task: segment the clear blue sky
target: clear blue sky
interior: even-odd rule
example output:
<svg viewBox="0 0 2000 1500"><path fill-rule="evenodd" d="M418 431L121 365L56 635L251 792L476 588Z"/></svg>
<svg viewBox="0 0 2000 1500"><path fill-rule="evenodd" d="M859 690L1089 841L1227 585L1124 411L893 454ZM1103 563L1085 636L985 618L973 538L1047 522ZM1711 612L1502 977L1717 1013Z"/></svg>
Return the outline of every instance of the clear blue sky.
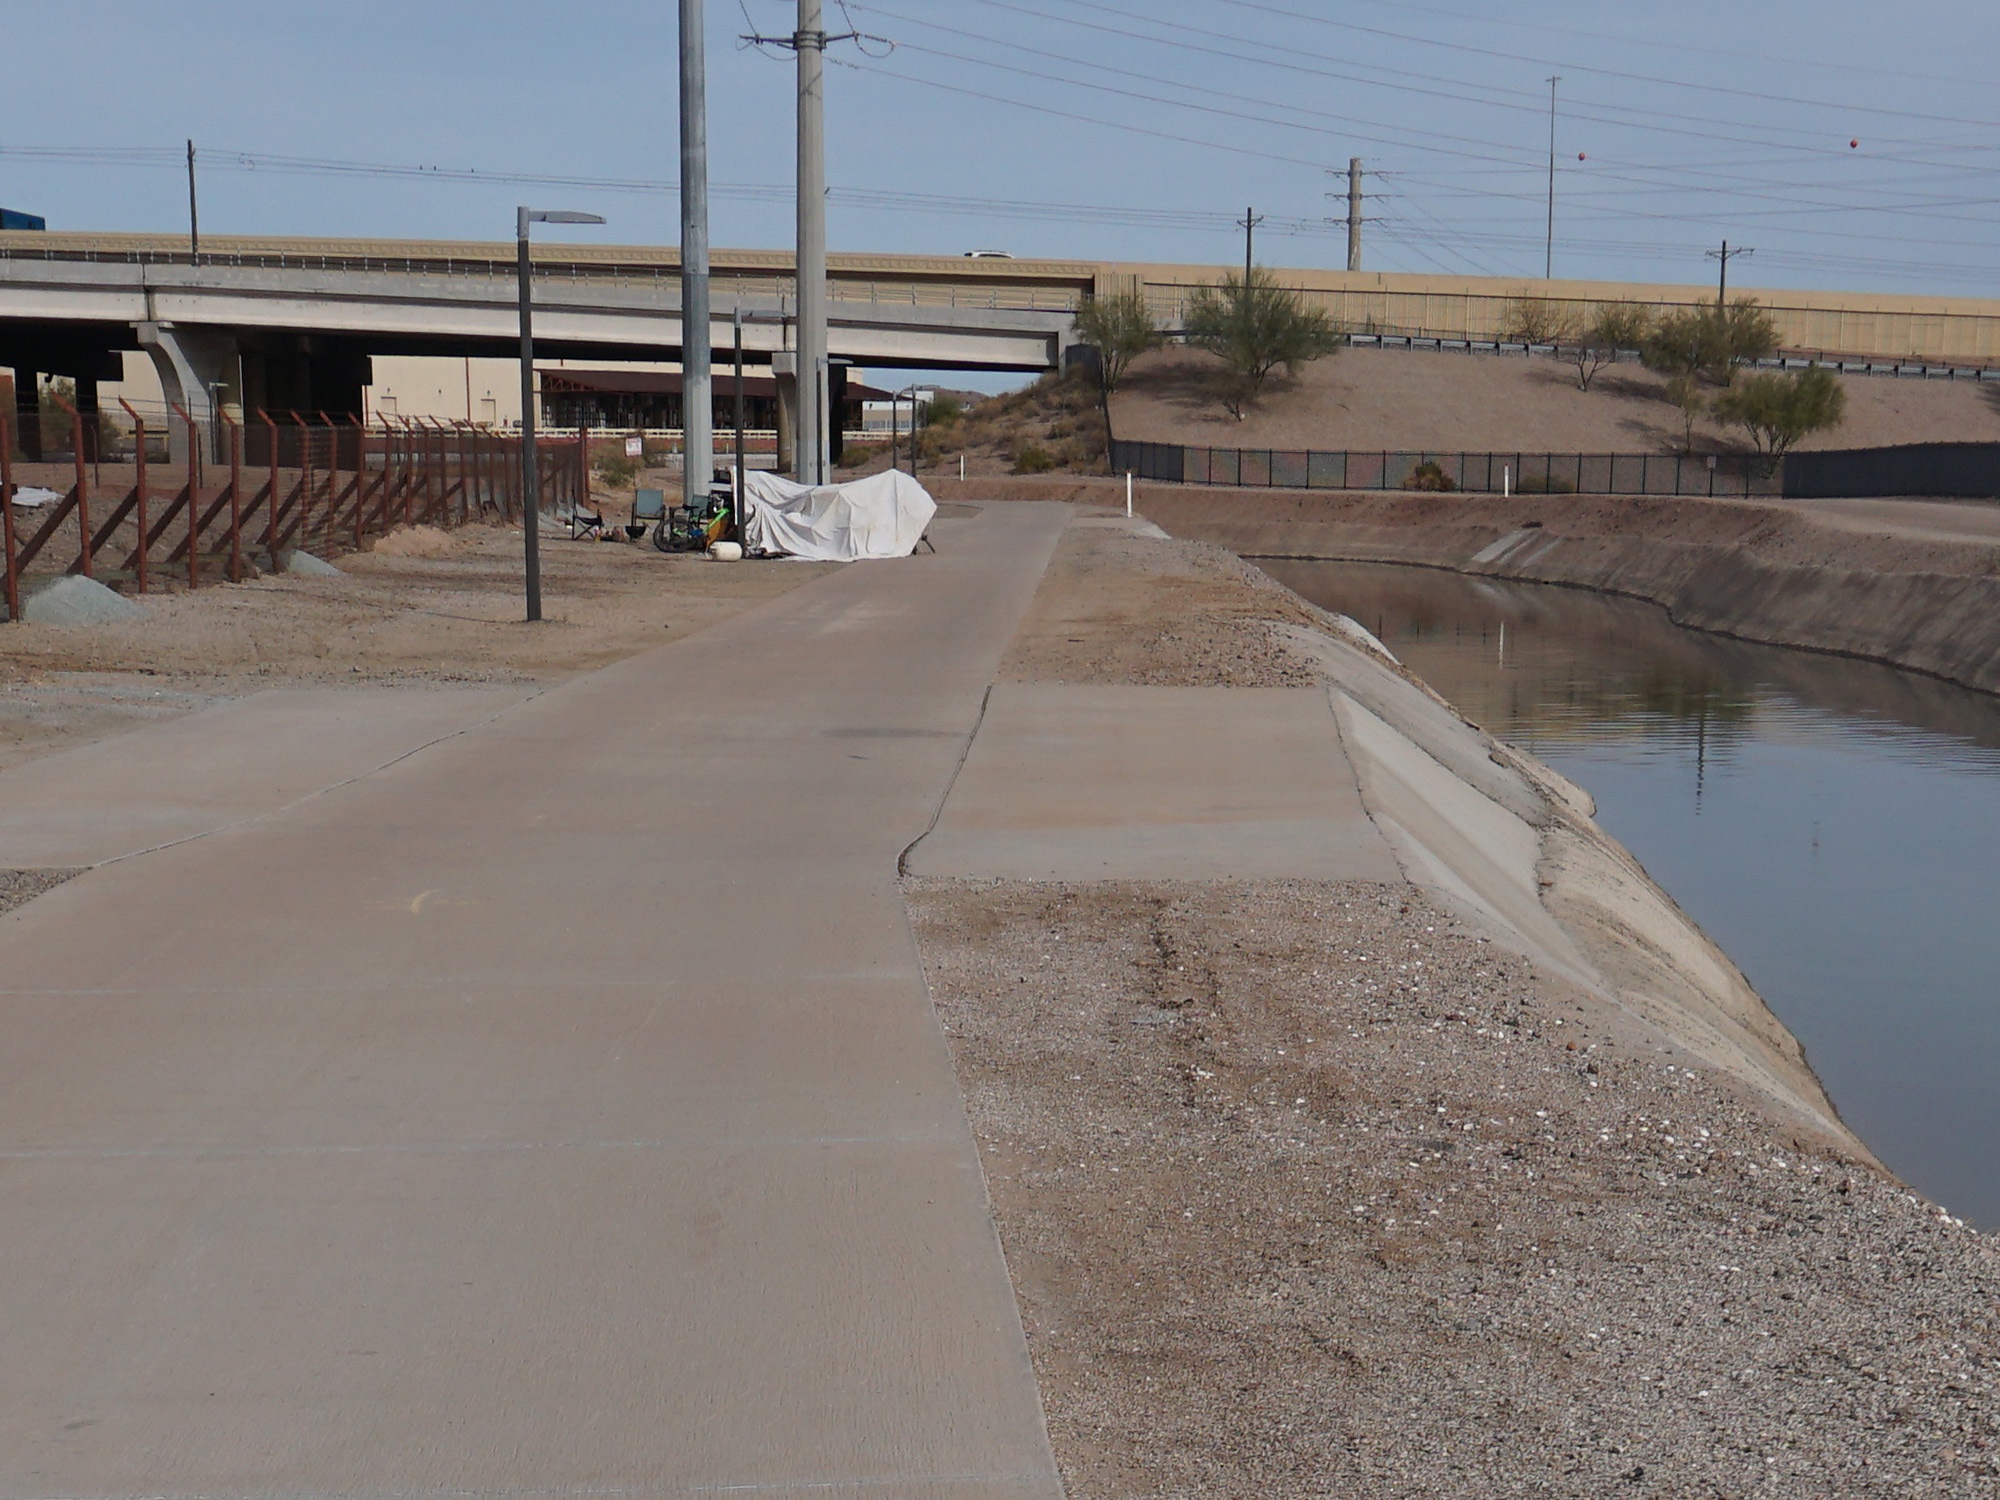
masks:
<svg viewBox="0 0 2000 1500"><path fill-rule="evenodd" d="M1706 250L1725 236L1758 252L1731 274L1739 283L1990 294L2000 233L2000 100L1980 74L2000 52L2000 5L1956 0L1892 7L1875 0L1688 0L1673 6L1347 0L895 0L827 6L827 23L895 41L836 47L829 75L828 136L834 249L950 252L986 246L1026 254L1231 262L1242 252L1234 220L1248 204L1267 216L1257 258L1278 266L1344 264L1336 191L1350 154L1367 162L1369 268L1541 274L1551 74L1558 73L1556 274L1706 282ZM202 221L207 231L503 238L517 201L599 210L616 242L672 242L678 220L669 192L282 170L271 157L668 183L676 176L675 7L670 0L589 0L571 5L431 0L312 6L102 3L13 8L6 25L9 106L0 120L0 200L65 228L182 229L187 208L176 153L190 134L203 152ZM738 46L744 30L790 31L792 0L709 0L715 243L789 245L792 97L789 61ZM45 152L106 147L110 159L51 159Z"/></svg>

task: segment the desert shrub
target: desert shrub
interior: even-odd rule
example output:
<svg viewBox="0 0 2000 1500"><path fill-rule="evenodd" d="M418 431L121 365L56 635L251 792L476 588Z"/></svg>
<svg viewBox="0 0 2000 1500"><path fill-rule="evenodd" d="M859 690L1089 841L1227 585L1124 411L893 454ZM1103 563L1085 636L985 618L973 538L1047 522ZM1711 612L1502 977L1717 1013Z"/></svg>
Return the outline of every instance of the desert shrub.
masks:
<svg viewBox="0 0 2000 1500"><path fill-rule="evenodd" d="M1456 492L1459 488L1458 483L1447 474L1439 463L1427 460L1417 465L1412 471L1404 487L1410 490L1428 492Z"/></svg>
<svg viewBox="0 0 2000 1500"><path fill-rule="evenodd" d="M1713 411L1719 419L1744 427L1767 462L1781 457L1796 443L1811 434L1838 426L1845 418L1846 391L1830 372L1816 367L1796 374L1738 372L1729 389L1716 399Z"/></svg>
<svg viewBox="0 0 2000 1500"><path fill-rule="evenodd" d="M939 427L949 425L960 420L964 413L963 403L956 397L941 392L921 408L921 423L927 427Z"/></svg>
<svg viewBox="0 0 2000 1500"><path fill-rule="evenodd" d="M1057 467L1055 457L1046 449L1037 445L1031 445L1022 449L1015 457L1012 472L1016 474L1039 474L1053 471Z"/></svg>
<svg viewBox="0 0 2000 1500"><path fill-rule="evenodd" d="M1282 288L1261 268L1252 271L1247 282L1229 275L1219 287L1197 287L1188 306L1185 319L1188 341L1219 358L1226 373L1216 392L1227 410L1239 419L1272 371L1281 367L1294 376L1299 366L1335 353L1342 335L1322 309L1307 307L1298 291Z"/></svg>
<svg viewBox="0 0 2000 1500"><path fill-rule="evenodd" d="M1558 476L1544 475L1523 476L1515 488L1516 494L1575 494L1575 486L1572 481Z"/></svg>
<svg viewBox="0 0 2000 1500"><path fill-rule="evenodd" d="M596 477L609 488L624 488L632 485L643 465L643 459L625 455L622 445L616 449L599 453L593 458L592 467Z"/></svg>
<svg viewBox="0 0 2000 1500"><path fill-rule="evenodd" d="M845 442L838 460L839 467L856 468L864 466L876 457L883 451L880 446L850 442Z"/></svg>
<svg viewBox="0 0 2000 1500"><path fill-rule="evenodd" d="M1098 350L1097 375L1106 396L1115 391L1132 360L1158 343L1160 332L1141 291L1132 291L1087 299L1076 313L1074 327L1081 339Z"/></svg>
<svg viewBox="0 0 2000 1500"><path fill-rule="evenodd" d="M1731 303L1727 311L1719 316L1723 343L1731 363L1748 362L1771 357L1778 350L1778 336L1774 320L1758 306L1754 299L1743 298Z"/></svg>
<svg viewBox="0 0 2000 1500"><path fill-rule="evenodd" d="M1750 299L1739 299L1726 309L1707 307L1684 309L1661 316L1640 348L1646 366L1669 376L1700 376L1725 384L1737 363L1764 358L1775 352L1778 343L1775 322Z"/></svg>

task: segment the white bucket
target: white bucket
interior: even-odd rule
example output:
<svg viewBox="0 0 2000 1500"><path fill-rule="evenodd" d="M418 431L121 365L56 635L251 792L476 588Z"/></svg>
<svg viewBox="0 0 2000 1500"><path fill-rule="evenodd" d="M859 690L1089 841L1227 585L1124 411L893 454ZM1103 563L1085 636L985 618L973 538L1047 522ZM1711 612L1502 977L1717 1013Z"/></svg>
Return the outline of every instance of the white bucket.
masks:
<svg viewBox="0 0 2000 1500"><path fill-rule="evenodd" d="M707 552L711 560L722 561L740 561L744 553L741 544L731 541L719 541L710 545Z"/></svg>

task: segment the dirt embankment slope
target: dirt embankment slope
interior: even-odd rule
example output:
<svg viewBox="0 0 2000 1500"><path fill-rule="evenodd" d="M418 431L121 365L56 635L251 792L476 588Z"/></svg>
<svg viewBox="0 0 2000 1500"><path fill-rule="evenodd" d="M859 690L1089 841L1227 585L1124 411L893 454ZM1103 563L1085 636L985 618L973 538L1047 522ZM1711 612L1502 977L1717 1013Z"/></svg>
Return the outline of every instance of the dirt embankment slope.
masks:
<svg viewBox="0 0 2000 1500"><path fill-rule="evenodd" d="M1244 556L1400 562L1623 593L1660 603L1682 624L1751 640L1878 659L1986 691L2000 691L2000 507L1984 502L1869 501L1796 503L1655 497L1489 496L1278 492L1143 486L1142 512L1174 535L1214 542Z"/></svg>
<svg viewBox="0 0 2000 1500"><path fill-rule="evenodd" d="M1631 362L1601 370L1588 393L1578 389L1574 368L1552 357L1446 354L1355 347L1303 368L1294 382L1275 375L1265 396L1235 421L1207 388L1211 357L1185 348L1161 350L1137 362L1113 402L1113 426L1118 438L1226 448L1502 452L1673 452L1683 441L1681 418L1665 398L1663 378ZM2000 384L1846 375L1847 418L1840 428L1802 443L1805 448L1865 447L1923 442L2000 440ZM1704 418L1695 429L1698 450L1729 450L1748 447L1744 434Z"/></svg>
<svg viewBox="0 0 2000 1500"><path fill-rule="evenodd" d="M1971 1494L1996 1482L2000 1265L1991 1242L1941 1217L1747 1075L1689 1050L1670 1003L1652 1015L1488 941L1480 923L1408 884L1359 881L1057 882L925 879L908 886L926 969L954 1053L1069 1493L1075 1496L1590 1496ZM1542 901L1575 933L1631 899L1649 882L1632 866L1622 893L1591 887L1584 815L1558 781L1519 785L1534 767L1486 740L1316 611L1219 551L1080 527L1066 541L1001 671L1013 681L1269 687L1318 678L1350 703L1342 736L1359 763L1356 708L1407 728L1460 798L1498 800L1543 823Z"/></svg>

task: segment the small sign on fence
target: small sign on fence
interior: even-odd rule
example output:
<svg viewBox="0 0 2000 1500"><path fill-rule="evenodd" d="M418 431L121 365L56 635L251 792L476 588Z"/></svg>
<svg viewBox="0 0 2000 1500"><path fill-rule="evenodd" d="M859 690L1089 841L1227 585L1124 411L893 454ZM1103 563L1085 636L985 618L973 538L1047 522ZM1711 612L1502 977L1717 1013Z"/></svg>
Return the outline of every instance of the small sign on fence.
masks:
<svg viewBox="0 0 2000 1500"><path fill-rule="evenodd" d="M629 458L644 458L644 439L638 435L625 438L624 445L625 456Z"/></svg>

